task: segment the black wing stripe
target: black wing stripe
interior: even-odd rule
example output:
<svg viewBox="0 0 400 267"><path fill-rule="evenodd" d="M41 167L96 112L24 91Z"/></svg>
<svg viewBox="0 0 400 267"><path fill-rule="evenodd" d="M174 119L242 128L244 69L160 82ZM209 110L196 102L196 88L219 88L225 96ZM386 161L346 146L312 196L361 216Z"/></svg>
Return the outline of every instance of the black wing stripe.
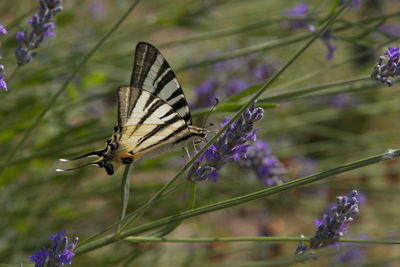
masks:
<svg viewBox="0 0 400 267"><path fill-rule="evenodd" d="M170 70L167 74L163 76L161 80L157 83L157 86L153 94L158 96L163 88L171 81L175 78L175 74ZM177 90L179 88L178 86Z"/></svg>
<svg viewBox="0 0 400 267"><path fill-rule="evenodd" d="M166 100L168 102L169 102L176 97L180 96L181 94L182 96L182 90L183 89L179 88L173 92Z"/></svg>
<svg viewBox="0 0 400 267"><path fill-rule="evenodd" d="M138 147L139 145L147 140L158 133L159 132L172 124L182 119L178 116L174 116L174 117L169 120L168 120L163 124L159 125L156 127L151 131L140 139L140 140L137 144Z"/></svg>
<svg viewBox="0 0 400 267"><path fill-rule="evenodd" d="M156 110L164 104L162 100L152 98L154 99L149 98L152 100L156 100L148 109L147 113L143 116L137 124L136 126L131 133L130 136L131 137L149 117L153 115L154 112L156 112Z"/></svg>
<svg viewBox="0 0 400 267"><path fill-rule="evenodd" d="M170 106L175 110L176 111L177 111L182 108L186 106L186 100L183 98L181 98Z"/></svg>
<svg viewBox="0 0 400 267"><path fill-rule="evenodd" d="M150 145L146 147L139 150L138 152L141 152L149 149L160 144L164 143L174 136L179 135L179 133L187 129L187 125L183 125L177 129L172 133L167 136L156 143Z"/></svg>
<svg viewBox="0 0 400 267"><path fill-rule="evenodd" d="M157 73L157 74L153 81L153 85L155 86L156 81L160 78L162 74L164 74L165 71L170 68L170 67L166 60L163 60L163 62Z"/></svg>

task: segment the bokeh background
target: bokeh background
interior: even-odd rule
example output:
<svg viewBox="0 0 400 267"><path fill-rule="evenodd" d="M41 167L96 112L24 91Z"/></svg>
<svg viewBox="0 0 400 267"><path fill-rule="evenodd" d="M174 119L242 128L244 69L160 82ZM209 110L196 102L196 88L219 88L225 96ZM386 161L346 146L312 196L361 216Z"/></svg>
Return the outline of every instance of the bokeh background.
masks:
<svg viewBox="0 0 400 267"><path fill-rule="evenodd" d="M194 124L202 126L216 96L222 104L246 88L264 82L296 53L325 20L332 8L332 0L305 1L308 5L306 16L297 17L293 12L299 1L256 0L206 1L185 0L177 1L140 1L136 8L77 74L0 176L0 262L10 264L29 263L28 255L50 244L49 235L65 230L70 238L77 236L82 240L98 232L118 220L121 206L121 169L110 178L103 169L90 167L67 173L56 173L55 168L65 167L57 159L72 157L103 147L116 122L116 88L129 83L133 61L134 49L138 41L146 41L158 47L177 74L193 113ZM284 180L292 180L371 156L399 147L399 130L400 100L398 83L391 87L367 79L373 67L388 45L397 46L400 32L400 3L396 1L360 0L359 4L345 11L333 27L329 38L317 40L264 94L258 103L278 103L277 107L265 110L264 119L256 125L258 140L268 143L271 153L285 168ZM360 212L354 222L348 225L347 237L399 240L400 161L394 160L372 165L241 205L186 220L167 237L178 237L311 236L315 230L314 219L320 219L329 203L355 189L361 194ZM65 80L88 53L110 29L133 2L126 0L63 1L63 10L56 17L55 37L44 40L32 62L20 68L8 83L8 92L0 91L0 163L4 162ZM277 260L293 258L297 242L269 243L255 242L198 244L144 243L139 245L121 241L73 258L73 266L256 266L278 266ZM135 210L158 191L187 161L185 152L179 151L135 162L131 178L131 194L127 212ZM232 162L222 169L217 184L210 180L198 184L197 207L253 192L271 185L252 171ZM341 245L300 266L332 266L349 264L363 266L397 266L400 262L400 248L395 245ZM29 29L27 21L39 7L36 1L20 1L2 0L0 4L0 22L9 32L0 39L1 64L6 68L5 81L16 66L14 51L17 45L15 34L24 28ZM189 187L183 186L153 207L141 217L137 225L186 210ZM217 110L211 113L206 123L211 136L218 130L224 117L233 116L233 112ZM274 95L324 85L314 93L267 99ZM328 59L328 43L336 47L332 59ZM235 103L245 103L247 97L239 99Z"/></svg>

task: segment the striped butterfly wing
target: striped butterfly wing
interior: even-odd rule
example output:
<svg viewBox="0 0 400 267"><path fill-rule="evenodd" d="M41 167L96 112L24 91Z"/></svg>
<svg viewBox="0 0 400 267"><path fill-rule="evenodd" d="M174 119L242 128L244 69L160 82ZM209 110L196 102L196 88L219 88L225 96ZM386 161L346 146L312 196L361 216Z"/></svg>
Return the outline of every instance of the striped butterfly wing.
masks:
<svg viewBox="0 0 400 267"><path fill-rule="evenodd" d="M191 124L191 120L190 111L181 87L174 73L168 63L157 49L148 43L140 42L136 47L133 71L131 79L131 87L140 88L167 102L188 124ZM134 109L132 105L131 110Z"/></svg>
<svg viewBox="0 0 400 267"><path fill-rule="evenodd" d="M144 90L133 87L122 87L118 89L118 98L120 119L123 123L119 125L121 130L120 137L118 141L121 151L126 151L134 155L135 159L148 152L164 145L177 143L180 139L184 138L191 133L185 120L167 103L163 100ZM125 112L131 107L126 103L125 99L132 99L133 110L129 113Z"/></svg>
<svg viewBox="0 0 400 267"><path fill-rule="evenodd" d="M134 63L130 87L121 87L118 91L118 124L121 130L121 135L119 144L137 158L146 153L157 148L167 145L174 145L186 140L194 136L204 136L203 130L191 125L191 120L190 111L182 89L178 82L174 73L168 63L157 49L148 43L140 42L136 48Z"/></svg>
<svg viewBox="0 0 400 267"><path fill-rule="evenodd" d="M84 166L93 165L105 168L108 174L112 175L121 164L130 164L146 153L159 151L192 139L204 139L205 131L201 128L192 125L190 113L183 91L168 63L157 49L148 43L140 42L136 48L134 63L130 86L120 87L117 92L118 108L118 127L114 127L114 133L107 142L106 148L88 153L69 160L63 159L61 161L77 160L91 156L97 156L97 160L75 168L65 169L57 169L57 171L70 171Z"/></svg>

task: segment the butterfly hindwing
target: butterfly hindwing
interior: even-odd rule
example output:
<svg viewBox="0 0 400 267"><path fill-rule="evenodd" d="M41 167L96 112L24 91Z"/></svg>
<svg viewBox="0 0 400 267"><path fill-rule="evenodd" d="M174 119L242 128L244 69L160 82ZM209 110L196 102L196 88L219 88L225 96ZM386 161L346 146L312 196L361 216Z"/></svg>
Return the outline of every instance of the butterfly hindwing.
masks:
<svg viewBox="0 0 400 267"><path fill-rule="evenodd" d="M141 42L136 47L133 70L131 80L131 86L137 88L147 91L168 103L172 108L175 111L189 124L191 124L191 120L190 111L182 89L173 71L161 53L153 46L147 43Z"/></svg>
<svg viewBox="0 0 400 267"><path fill-rule="evenodd" d="M185 120L183 120L179 114L173 110L171 106L163 100L146 91L141 90L134 87L120 87L118 94L121 110L118 112L122 116L119 120L123 121L121 129L121 135L119 143L124 146L133 154L144 153L148 151L164 145L173 143L189 134L188 126ZM137 96L132 103L133 106L132 111L126 118L123 118L128 105L122 99L128 95L133 95Z"/></svg>

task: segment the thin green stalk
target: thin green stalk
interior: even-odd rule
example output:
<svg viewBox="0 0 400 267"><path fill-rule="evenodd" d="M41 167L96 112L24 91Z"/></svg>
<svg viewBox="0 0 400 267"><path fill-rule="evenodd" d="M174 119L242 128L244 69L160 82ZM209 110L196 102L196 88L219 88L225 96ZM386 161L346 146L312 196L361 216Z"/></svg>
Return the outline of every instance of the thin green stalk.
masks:
<svg viewBox="0 0 400 267"><path fill-rule="evenodd" d="M51 97L49 102L44 109L36 119L32 125L24 135L21 140L4 161L0 168L0 175L8 165L9 162L13 159L15 155L24 145L27 140L34 130L39 124L58 98L64 91L76 75L89 60L100 47L118 28L127 17L134 9L141 0L135 0L133 4L129 8L105 35L95 46L82 60L72 73L64 82L55 94Z"/></svg>
<svg viewBox="0 0 400 267"><path fill-rule="evenodd" d="M131 171L132 169L132 164L127 164L124 170L124 171L121 184L121 192L122 190L121 199L121 209L120 220L123 220L125 217L126 212L129 200L130 186L129 185L130 179L129 181Z"/></svg>
<svg viewBox="0 0 400 267"><path fill-rule="evenodd" d="M400 156L400 150L397 149L371 157L350 163L322 172L288 182L283 184L268 188L245 195L223 201L194 209L190 211L186 211L175 215L166 217L134 228L126 231L120 234L119 238L123 239L133 235L137 235L155 228L177 221L193 217L207 213L242 204L271 195L321 180L328 177L363 167L386 160L390 160ZM78 245L77 249L75 250L78 254L86 252L105 246L118 240L120 240L112 236L107 236L85 245Z"/></svg>
<svg viewBox="0 0 400 267"><path fill-rule="evenodd" d="M8 78L6 82L9 83L15 75L19 69L20 67L20 65L17 65L14 69L10 76Z"/></svg>
<svg viewBox="0 0 400 267"><path fill-rule="evenodd" d="M140 208L144 211L134 216L124 227L121 227L121 231L123 230L135 220L143 214L147 209L151 207L156 200L163 194L166 189L174 183L208 148L212 144L217 140L219 136L227 130L231 125L234 122L258 99L277 78L281 76L286 69L309 47L314 42L333 24L335 20L345 9L350 3L347 3L335 14L331 16L331 17L319 31L315 33L313 37L278 71L267 81L266 81L262 87L258 92L254 94L252 98L245 104L242 107L225 126L202 147L199 151L183 168L179 170L177 174L167 183L147 202Z"/></svg>
<svg viewBox="0 0 400 267"><path fill-rule="evenodd" d="M313 240L329 242L347 243L370 244L381 244L400 245L400 240L371 239L344 238L336 239L322 239L295 237L263 237L257 236L255 237L232 237L210 238L176 238L154 237L128 237L123 240L126 240L135 243L149 242L176 243L204 243L227 242L271 242L275 243L280 242L292 242L309 241Z"/></svg>

